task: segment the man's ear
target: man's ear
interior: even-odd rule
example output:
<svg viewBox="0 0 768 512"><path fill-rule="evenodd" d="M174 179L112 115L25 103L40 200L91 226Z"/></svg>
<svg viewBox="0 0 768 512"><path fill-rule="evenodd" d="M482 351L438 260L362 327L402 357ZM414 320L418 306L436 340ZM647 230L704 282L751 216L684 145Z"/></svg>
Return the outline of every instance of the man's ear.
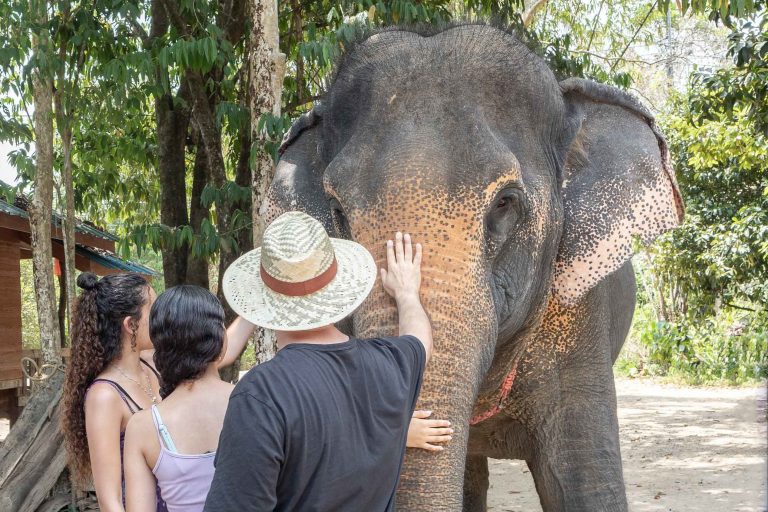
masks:
<svg viewBox="0 0 768 512"><path fill-rule="evenodd" d="M334 231L330 207L323 188L323 175L325 167L321 157L322 135L322 106L317 106L310 112L301 116L292 126L286 135L280 149L281 156L276 168L274 179L268 191L260 212L267 225L281 214L290 211L301 211L319 220L330 234Z"/></svg>
<svg viewBox="0 0 768 512"><path fill-rule="evenodd" d="M666 231L675 227L683 220L683 204L669 159L666 141L656 126L653 116L633 97L615 88L582 79L567 79L560 84L568 115L564 132L571 134L564 165L562 188L564 211L563 233L556 262L553 284L555 296L563 303L574 303L605 277L622 266L633 255L633 239L637 238L647 244Z"/></svg>

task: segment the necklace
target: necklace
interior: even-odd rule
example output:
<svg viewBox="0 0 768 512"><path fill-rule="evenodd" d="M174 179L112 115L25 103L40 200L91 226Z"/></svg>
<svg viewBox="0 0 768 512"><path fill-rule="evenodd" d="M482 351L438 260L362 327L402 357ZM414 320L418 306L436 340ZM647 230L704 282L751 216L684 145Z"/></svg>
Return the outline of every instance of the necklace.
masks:
<svg viewBox="0 0 768 512"><path fill-rule="evenodd" d="M157 399L152 390L150 380L148 375L143 371L142 372L147 382L147 386L145 386L125 373L118 365L114 364L115 369L123 376L127 379L137 384L151 400L153 405L157 405Z"/></svg>

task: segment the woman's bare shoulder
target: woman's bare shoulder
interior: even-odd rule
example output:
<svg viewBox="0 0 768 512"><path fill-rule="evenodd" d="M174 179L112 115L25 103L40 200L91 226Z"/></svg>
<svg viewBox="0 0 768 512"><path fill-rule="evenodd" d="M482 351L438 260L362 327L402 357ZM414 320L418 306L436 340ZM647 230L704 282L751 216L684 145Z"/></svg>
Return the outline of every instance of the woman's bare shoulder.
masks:
<svg viewBox="0 0 768 512"><path fill-rule="evenodd" d="M90 407L105 408L117 408L123 403L122 399L112 383L102 380L96 380L91 385L86 392L85 403L86 408Z"/></svg>
<svg viewBox="0 0 768 512"><path fill-rule="evenodd" d="M148 409L139 411L132 415L126 427L126 438L130 437L138 440L143 439L154 430L154 425L151 413L151 409Z"/></svg>

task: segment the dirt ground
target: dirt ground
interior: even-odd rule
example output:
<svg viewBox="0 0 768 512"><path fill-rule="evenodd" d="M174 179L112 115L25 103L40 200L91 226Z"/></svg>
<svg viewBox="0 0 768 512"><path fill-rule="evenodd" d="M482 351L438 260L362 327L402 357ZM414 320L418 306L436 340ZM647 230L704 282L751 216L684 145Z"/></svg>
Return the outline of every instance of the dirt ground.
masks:
<svg viewBox="0 0 768 512"><path fill-rule="evenodd" d="M766 392L764 387L724 388L695 388L664 385L646 379L636 380L617 380L620 431L624 474L630 510L634 512L664 511L683 512L755 512L768 510L766 491ZM490 466L489 510L496 512L536 512L541 510L531 476L524 462L492 460Z"/></svg>
<svg viewBox="0 0 768 512"><path fill-rule="evenodd" d="M664 385L646 379L617 381L621 438L625 480L630 508L634 512L666 511L679 512L755 512L768 510L766 503L766 396L764 387L722 388L695 388ZM531 477L524 462L492 460L490 466L491 480L489 496L489 510L496 512L536 512L541 510ZM8 422L0 419L0 441L6 437Z"/></svg>

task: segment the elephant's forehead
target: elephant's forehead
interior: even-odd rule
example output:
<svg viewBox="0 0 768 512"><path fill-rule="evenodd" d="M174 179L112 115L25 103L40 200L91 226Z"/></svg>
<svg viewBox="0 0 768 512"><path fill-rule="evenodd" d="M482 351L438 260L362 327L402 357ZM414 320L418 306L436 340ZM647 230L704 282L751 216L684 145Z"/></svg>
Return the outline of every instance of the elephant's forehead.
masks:
<svg viewBox="0 0 768 512"><path fill-rule="evenodd" d="M393 233L397 231L408 231L416 237L428 237L439 247L447 248L450 241L450 249L461 252L476 248L480 243L484 210L484 200L480 194L469 192L451 194L444 190L433 189L429 190L418 186L419 178L405 181L400 188L383 191L367 208L359 208L349 212L352 221L362 221L364 225L362 236L379 237L381 233Z"/></svg>
<svg viewBox="0 0 768 512"><path fill-rule="evenodd" d="M524 179L522 166L516 154L486 122L470 123L453 132L438 122L418 126L401 120L392 129L367 125L352 136L324 174L324 184L331 194L341 196L345 207L357 201L367 208L371 197L377 197L390 191L396 195L390 202L404 202L404 197L410 201L420 197L427 202L438 194L449 198L462 197L462 201L479 200L483 208L489 204L500 189L511 184L536 186L530 172L528 177ZM529 159L536 158L537 154L523 154Z"/></svg>

